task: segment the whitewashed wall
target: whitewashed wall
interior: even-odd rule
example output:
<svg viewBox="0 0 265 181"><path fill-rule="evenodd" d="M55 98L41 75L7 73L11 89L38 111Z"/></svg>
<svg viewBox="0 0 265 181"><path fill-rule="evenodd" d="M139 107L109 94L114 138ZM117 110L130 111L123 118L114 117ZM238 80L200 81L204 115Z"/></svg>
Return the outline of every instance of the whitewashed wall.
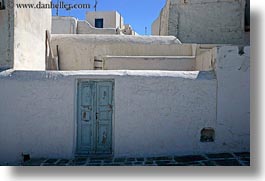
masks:
<svg viewBox="0 0 265 181"><path fill-rule="evenodd" d="M52 19L52 28L51 33L54 34L77 34L77 19L72 17L53 16Z"/></svg>
<svg viewBox="0 0 265 181"><path fill-rule="evenodd" d="M108 55L111 56L189 56L193 55L193 50L192 45L184 44L186 45L181 45L179 41L175 37L171 36L166 37L152 36L137 36L115 35L52 35L52 43L53 51L56 52L56 45L60 46L59 47L60 65L61 70L94 70L94 61L95 57L104 56Z"/></svg>
<svg viewBox="0 0 265 181"><path fill-rule="evenodd" d="M162 70L181 71L190 71L197 70L196 67L196 61L195 56L105 56L107 57L103 57L103 65L104 70Z"/></svg>
<svg viewBox="0 0 265 181"><path fill-rule="evenodd" d="M218 82L217 105L217 137L216 141L221 144L223 144L222 149L223 151L228 150L232 150L236 147L242 147L242 149L248 150L250 147L250 47L245 47L227 46L225 47L220 47L216 48L216 52L217 56L215 65L215 69L217 77Z"/></svg>
<svg viewBox="0 0 265 181"><path fill-rule="evenodd" d="M13 43L13 34L14 28L13 24L14 16L14 12L12 8L9 8L9 4L10 2L11 1L7 0L5 2L5 9L1 10L0 11L0 69L12 68L14 63L13 60L13 48L14 50Z"/></svg>
<svg viewBox="0 0 265 181"><path fill-rule="evenodd" d="M51 9L32 9L24 8L18 9L15 5L14 12L15 16L14 19L14 24L11 26L14 26L14 69L21 70L45 70L45 46L46 30L51 31ZM15 3L29 3L36 4L36 0L15 0ZM42 0L37 2L49 4L51 2L48 0Z"/></svg>
<svg viewBox="0 0 265 181"><path fill-rule="evenodd" d="M206 147L200 148L200 132L202 128L210 126L214 128L216 120L216 81L213 72L175 72L149 71L104 71L64 72L21 72L2 72L0 75L0 113L1 117L0 124L0 163L11 162L17 161L21 159L21 153L30 153L32 158L41 157L73 158L75 150L75 135L76 129L75 108L76 98L75 100L76 79L82 78L89 79L115 79L115 97L114 120L113 137L114 135L113 147L114 155L119 156L128 155L132 156L137 155L158 155L174 153L179 154L207 151Z"/></svg>
<svg viewBox="0 0 265 181"><path fill-rule="evenodd" d="M158 25L160 24L159 29L160 29L160 35L171 35L175 36L179 38L181 42L186 43L202 43L207 44L211 43L226 44L243 44L246 38L244 32L245 8L245 0L184 0L167 0L167 4L165 6L162 10L160 16L160 23L156 20L153 25L153 34L157 34Z"/></svg>

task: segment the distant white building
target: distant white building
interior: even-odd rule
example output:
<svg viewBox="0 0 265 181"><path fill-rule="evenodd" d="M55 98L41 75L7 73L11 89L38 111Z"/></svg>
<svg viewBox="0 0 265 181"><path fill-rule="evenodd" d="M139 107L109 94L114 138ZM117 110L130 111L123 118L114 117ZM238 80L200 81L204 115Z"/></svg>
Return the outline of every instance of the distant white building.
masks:
<svg viewBox="0 0 265 181"><path fill-rule="evenodd" d="M135 35L137 34L130 25L124 24L124 18L116 11L110 11L106 12L87 12L86 16L86 20L77 20L77 19L73 17L69 17L53 16L52 19L52 33L55 34L116 34L131 35Z"/></svg>

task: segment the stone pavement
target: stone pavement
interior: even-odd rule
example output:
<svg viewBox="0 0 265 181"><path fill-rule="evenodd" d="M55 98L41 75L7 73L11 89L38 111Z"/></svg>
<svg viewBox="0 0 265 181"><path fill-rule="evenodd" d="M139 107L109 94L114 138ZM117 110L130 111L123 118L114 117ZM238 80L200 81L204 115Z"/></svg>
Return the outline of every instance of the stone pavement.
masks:
<svg viewBox="0 0 265 181"><path fill-rule="evenodd" d="M243 152L241 153L230 153L208 154L200 155L178 156L151 157L127 158L97 157L77 157L74 159L69 160L67 159L33 159L29 161L25 162L20 165L25 166L250 166L250 152Z"/></svg>

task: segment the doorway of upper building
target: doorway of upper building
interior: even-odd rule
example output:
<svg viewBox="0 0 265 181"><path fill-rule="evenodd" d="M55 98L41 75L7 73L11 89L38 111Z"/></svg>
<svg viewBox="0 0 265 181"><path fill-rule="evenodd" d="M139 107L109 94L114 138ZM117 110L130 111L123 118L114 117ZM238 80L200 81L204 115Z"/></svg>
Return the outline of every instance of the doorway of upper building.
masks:
<svg viewBox="0 0 265 181"><path fill-rule="evenodd" d="M104 23L103 25L104 21L101 17L101 19L95 19L95 27L98 28L103 28L104 27Z"/></svg>

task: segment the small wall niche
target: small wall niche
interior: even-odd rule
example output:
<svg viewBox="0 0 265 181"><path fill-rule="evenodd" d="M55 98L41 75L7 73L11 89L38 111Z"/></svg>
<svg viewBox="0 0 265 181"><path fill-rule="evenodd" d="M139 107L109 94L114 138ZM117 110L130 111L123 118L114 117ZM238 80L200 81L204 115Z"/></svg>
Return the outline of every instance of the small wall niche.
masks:
<svg viewBox="0 0 265 181"><path fill-rule="evenodd" d="M212 128L203 128L201 131L200 143L201 142L214 142L215 140L215 130Z"/></svg>

